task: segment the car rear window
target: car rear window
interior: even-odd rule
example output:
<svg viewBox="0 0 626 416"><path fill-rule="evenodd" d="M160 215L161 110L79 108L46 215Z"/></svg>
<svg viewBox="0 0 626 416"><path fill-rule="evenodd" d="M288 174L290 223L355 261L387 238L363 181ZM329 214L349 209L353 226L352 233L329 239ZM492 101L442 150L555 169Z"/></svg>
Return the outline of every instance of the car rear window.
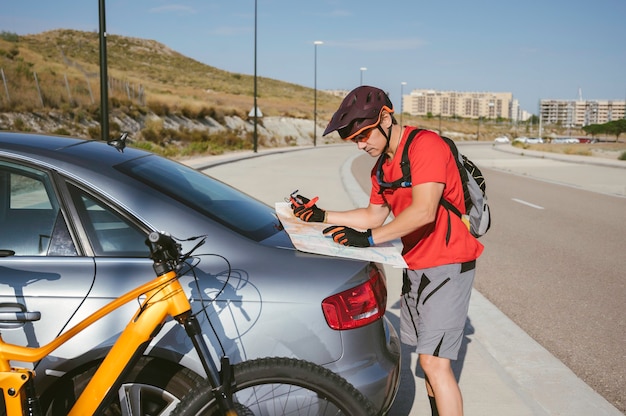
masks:
<svg viewBox="0 0 626 416"><path fill-rule="evenodd" d="M146 157L135 159L116 166L118 170L138 180L211 218L240 234L256 241L261 241L277 233L279 229L279 223L273 209L259 201L226 184L179 163L160 157L151 155Z"/></svg>

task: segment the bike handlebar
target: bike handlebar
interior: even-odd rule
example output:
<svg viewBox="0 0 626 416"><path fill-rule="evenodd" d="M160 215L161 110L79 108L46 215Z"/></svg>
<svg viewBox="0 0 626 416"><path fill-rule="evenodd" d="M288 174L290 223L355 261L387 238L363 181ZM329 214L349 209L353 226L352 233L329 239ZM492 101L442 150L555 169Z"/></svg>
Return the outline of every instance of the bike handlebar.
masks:
<svg viewBox="0 0 626 416"><path fill-rule="evenodd" d="M150 258L154 261L155 267L164 267L169 270L174 270L183 260L183 256L181 250L181 245L177 243L171 235L161 232L151 232L146 240L146 244L150 250ZM158 270L157 273L162 273L162 270Z"/></svg>
<svg viewBox="0 0 626 416"><path fill-rule="evenodd" d="M190 257L195 250L204 244L206 236L201 236L195 237L185 240L186 241L201 239L188 253L182 253L182 247L178 240L171 236L170 233L153 231L148 236L145 242L150 250L150 257L154 262L155 271L159 275L171 270L175 270Z"/></svg>

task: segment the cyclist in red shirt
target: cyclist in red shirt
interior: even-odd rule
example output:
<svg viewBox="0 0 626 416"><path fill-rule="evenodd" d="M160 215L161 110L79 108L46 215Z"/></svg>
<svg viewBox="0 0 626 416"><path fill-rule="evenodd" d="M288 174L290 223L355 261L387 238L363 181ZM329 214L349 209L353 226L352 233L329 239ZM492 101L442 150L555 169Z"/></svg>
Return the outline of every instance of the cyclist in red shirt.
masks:
<svg viewBox="0 0 626 416"><path fill-rule="evenodd" d="M335 242L346 246L367 247L401 238L403 245L402 254L409 268L404 270L400 329L402 342L416 347L420 364L425 374L426 387L433 415L463 415L462 396L451 366L451 360L456 360L461 346L475 271L475 261L483 251L483 245L471 235L467 227L458 216L448 211L440 202L442 196L465 214L462 184L456 163L449 147L440 136L431 131L420 131L410 145L409 152L411 183L408 187L392 187L391 183L403 177L400 165L402 152L408 135L415 127L398 125L394 115L393 106L385 92L372 86L360 86L349 93L333 116L323 135L337 131L342 139L351 140L372 157L381 157L371 173L372 188L368 206L347 211L333 211L323 210L300 195L292 200L293 213L303 221L335 224L322 231L327 235L331 235ZM391 213L394 219L384 223Z"/></svg>

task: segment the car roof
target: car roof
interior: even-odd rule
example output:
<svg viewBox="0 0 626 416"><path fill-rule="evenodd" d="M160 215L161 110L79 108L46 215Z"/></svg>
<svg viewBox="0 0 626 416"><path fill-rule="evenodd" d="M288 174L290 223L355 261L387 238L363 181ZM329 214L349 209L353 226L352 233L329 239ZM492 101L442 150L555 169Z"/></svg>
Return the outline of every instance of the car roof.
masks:
<svg viewBox="0 0 626 416"><path fill-rule="evenodd" d="M127 147L121 152L114 147L107 145L104 141L82 139L60 136L42 135L31 133L0 132L0 152L5 151L37 159L41 162L46 162L55 166L60 167L59 163L70 163L74 165L85 165L93 169L95 165L109 166L139 157L146 156L151 153Z"/></svg>

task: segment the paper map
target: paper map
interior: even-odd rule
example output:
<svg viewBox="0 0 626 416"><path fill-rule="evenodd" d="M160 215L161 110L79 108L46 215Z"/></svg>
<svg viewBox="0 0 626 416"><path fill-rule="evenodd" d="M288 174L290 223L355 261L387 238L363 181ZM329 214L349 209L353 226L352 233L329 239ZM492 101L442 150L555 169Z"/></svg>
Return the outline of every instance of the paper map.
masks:
<svg viewBox="0 0 626 416"><path fill-rule="evenodd" d="M278 217L289 236L296 249L304 252L376 262L389 265L400 268L406 268L407 266L398 248L390 243L386 243L367 248L349 247L338 244L333 241L331 237L327 237L322 234L322 230L332 224L316 223L307 223L300 220L294 216L289 203L285 202L276 202L275 209Z"/></svg>

